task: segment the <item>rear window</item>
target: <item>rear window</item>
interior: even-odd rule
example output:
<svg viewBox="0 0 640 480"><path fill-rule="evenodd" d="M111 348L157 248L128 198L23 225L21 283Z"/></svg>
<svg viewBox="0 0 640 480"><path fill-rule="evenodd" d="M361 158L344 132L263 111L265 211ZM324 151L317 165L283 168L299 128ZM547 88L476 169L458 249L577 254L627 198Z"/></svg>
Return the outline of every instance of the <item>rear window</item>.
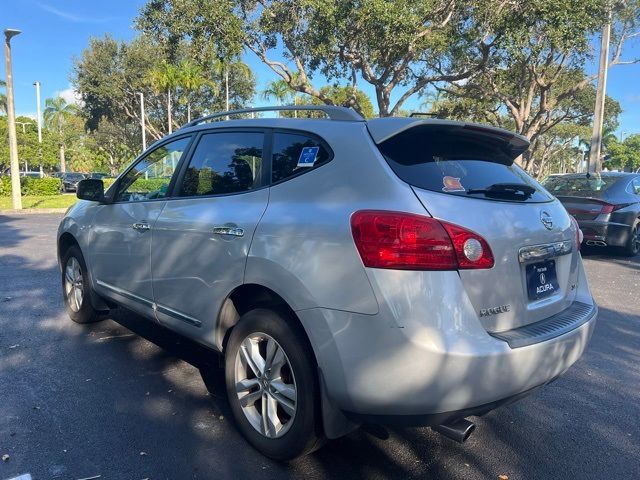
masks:
<svg viewBox="0 0 640 480"><path fill-rule="evenodd" d="M586 175L578 177L552 176L547 178L543 183L544 187L551 193L556 196L580 196L599 197L614 184L619 180L619 177L591 176L587 179Z"/></svg>
<svg viewBox="0 0 640 480"><path fill-rule="evenodd" d="M505 142L494 138L484 138L481 134L454 132L431 128L415 128L397 135L382 143L379 148L396 175L411 185L426 190L459 196L511 202L550 202L553 198L531 177L513 162Z"/></svg>

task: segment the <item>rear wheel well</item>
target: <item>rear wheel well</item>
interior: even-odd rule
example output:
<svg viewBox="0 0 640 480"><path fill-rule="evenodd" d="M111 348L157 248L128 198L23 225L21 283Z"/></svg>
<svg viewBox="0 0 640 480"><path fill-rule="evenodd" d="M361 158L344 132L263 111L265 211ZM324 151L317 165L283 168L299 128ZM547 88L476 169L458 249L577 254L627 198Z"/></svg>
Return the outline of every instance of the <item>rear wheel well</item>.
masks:
<svg viewBox="0 0 640 480"><path fill-rule="evenodd" d="M271 289L257 284L245 284L236 288L227 298L223 304L218 319L216 337L216 343L220 346L222 351L224 351L231 331L238 322L241 316L251 310L258 308L267 308L278 311L291 324L293 328L300 329L304 336L307 340L309 349L314 353L305 330L298 317L293 310L283 298ZM313 356L315 362L315 353Z"/></svg>

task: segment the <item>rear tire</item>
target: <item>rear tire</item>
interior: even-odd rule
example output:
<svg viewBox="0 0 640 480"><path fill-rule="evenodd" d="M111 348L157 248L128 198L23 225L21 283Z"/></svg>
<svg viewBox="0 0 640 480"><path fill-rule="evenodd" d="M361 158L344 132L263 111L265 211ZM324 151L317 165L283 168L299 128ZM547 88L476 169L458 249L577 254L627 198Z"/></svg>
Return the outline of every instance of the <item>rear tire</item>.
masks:
<svg viewBox="0 0 640 480"><path fill-rule="evenodd" d="M67 313L73 321L80 324L93 323L102 320L101 313L93 308L91 301L91 287L85 261L79 248L73 244L65 253L62 260L62 268L61 281L63 294L63 298Z"/></svg>
<svg viewBox="0 0 640 480"><path fill-rule="evenodd" d="M640 253L640 222L636 222L632 228L627 245L623 248L623 252L626 256L633 257Z"/></svg>
<svg viewBox="0 0 640 480"><path fill-rule="evenodd" d="M250 311L243 315L232 331L225 350L225 372L227 393L232 413L240 431L250 444L266 456L278 460L289 460L309 453L320 446L322 436L320 424L319 401L315 362L304 333L297 324L285 320L287 314L261 308Z"/></svg>

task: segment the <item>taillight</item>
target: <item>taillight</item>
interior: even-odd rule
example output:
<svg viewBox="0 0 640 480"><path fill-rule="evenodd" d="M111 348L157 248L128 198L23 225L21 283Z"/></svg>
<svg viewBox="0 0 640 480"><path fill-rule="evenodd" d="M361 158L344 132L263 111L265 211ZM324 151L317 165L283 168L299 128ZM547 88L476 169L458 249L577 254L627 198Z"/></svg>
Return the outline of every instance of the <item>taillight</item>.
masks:
<svg viewBox="0 0 640 480"><path fill-rule="evenodd" d="M607 214L612 213L615 209L615 205L609 204L603 204L601 210L600 214Z"/></svg>
<svg viewBox="0 0 640 480"><path fill-rule="evenodd" d="M352 233L357 248L365 266L375 268L414 270L446 270L490 268L494 265L494 260L490 247L481 236L459 226L439 221L434 218L399 212L366 210L355 212L351 218Z"/></svg>
<svg viewBox="0 0 640 480"><path fill-rule="evenodd" d="M622 208L626 207L629 204L625 204L613 205L615 204L604 203L601 208L600 214L609 214Z"/></svg>
<svg viewBox="0 0 640 480"><path fill-rule="evenodd" d="M576 244L577 250L580 250L581 244L583 240L583 233L580 228L578 223L574 217L570 216L571 221L574 226L575 230L576 238Z"/></svg>

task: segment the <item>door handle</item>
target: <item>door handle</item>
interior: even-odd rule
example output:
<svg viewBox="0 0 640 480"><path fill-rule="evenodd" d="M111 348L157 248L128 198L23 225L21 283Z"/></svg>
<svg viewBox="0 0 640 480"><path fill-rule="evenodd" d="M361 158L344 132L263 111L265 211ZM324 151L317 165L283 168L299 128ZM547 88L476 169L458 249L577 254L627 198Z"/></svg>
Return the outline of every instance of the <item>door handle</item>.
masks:
<svg viewBox="0 0 640 480"><path fill-rule="evenodd" d="M239 227L225 226L217 226L213 228L213 233L219 235L233 236L240 237L244 236L244 229Z"/></svg>
<svg viewBox="0 0 640 480"><path fill-rule="evenodd" d="M132 228L138 231L145 231L150 230L150 226L148 223L144 222L137 222L132 225Z"/></svg>

